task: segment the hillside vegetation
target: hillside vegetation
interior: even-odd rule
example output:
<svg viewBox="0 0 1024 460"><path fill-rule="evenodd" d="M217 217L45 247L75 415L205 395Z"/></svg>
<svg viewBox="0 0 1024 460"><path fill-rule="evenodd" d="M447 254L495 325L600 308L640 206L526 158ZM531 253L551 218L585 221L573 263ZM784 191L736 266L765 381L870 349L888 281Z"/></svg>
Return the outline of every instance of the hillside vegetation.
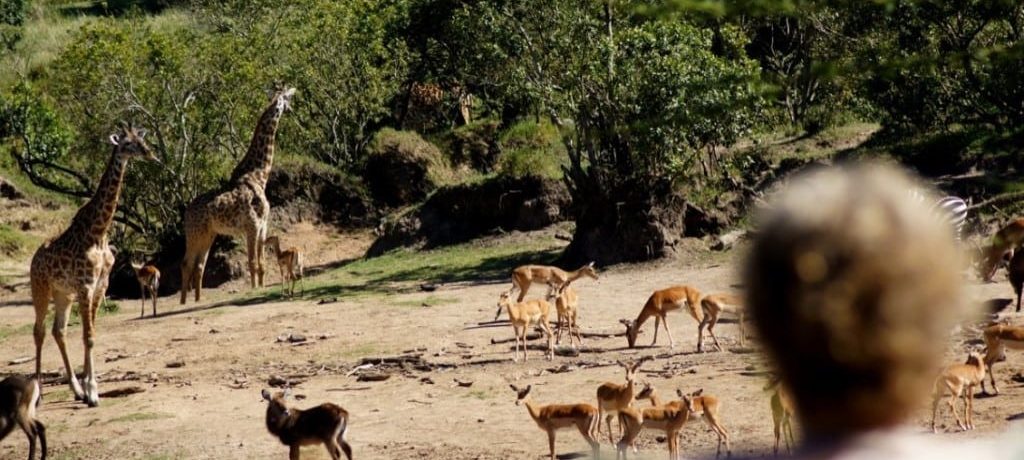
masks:
<svg viewBox="0 0 1024 460"><path fill-rule="evenodd" d="M9 0L0 9L0 161L3 175L76 203L91 194L109 153L105 139L121 122L147 127L161 164L134 164L128 172L112 243L126 250L153 253L180 251L182 210L196 196L221 184L247 147L255 120L267 102L267 91L282 82L299 90L278 134L278 166L316 173L311 177L286 176L294 183L343 178L341 186L312 185L359 214L351 222L325 211L336 226L365 226L369 216L408 213L440 188L485 182L495 177L538 177L565 182L573 205L566 211L575 223L570 243L560 257L565 263L596 260L606 264L671 256L681 238L719 231L743 221L746 208L780 177L813 159L884 157L907 163L952 192L983 199L1018 190L1024 95L1020 86L1024 8L1019 2L945 2L894 0L878 2L768 1L739 2L424 0L293 1L131 0L96 2ZM997 200L1002 212L1015 204ZM315 204L329 209L331 198Z"/></svg>

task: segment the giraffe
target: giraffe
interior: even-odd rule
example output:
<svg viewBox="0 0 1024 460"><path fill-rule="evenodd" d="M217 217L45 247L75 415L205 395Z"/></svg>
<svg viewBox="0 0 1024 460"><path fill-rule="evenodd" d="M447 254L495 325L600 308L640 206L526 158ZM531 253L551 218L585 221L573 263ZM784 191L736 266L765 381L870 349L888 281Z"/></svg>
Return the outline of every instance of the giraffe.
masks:
<svg viewBox="0 0 1024 460"><path fill-rule="evenodd" d="M265 187L272 166L275 137L280 118L284 112L290 109L290 102L295 92L295 87L276 91L257 124L248 152L232 172L231 179L225 188L208 192L195 198L185 210L184 221L186 241L186 250L181 266L181 287L180 304L185 304L189 289L195 289L195 301L200 302L203 275L208 254L216 236L220 234L243 237L246 241L251 287L263 286L263 255L269 215L269 203L265 195Z"/></svg>
<svg viewBox="0 0 1024 460"><path fill-rule="evenodd" d="M61 354L71 388L76 400L83 400L91 407L98 406L99 400L92 351L94 344L96 311L105 296L114 257L108 242L108 231L111 226L121 190L123 179L129 160L136 158L158 161L144 141L145 130L126 126L108 138L113 145L113 152L93 197L77 212L67 230L58 237L43 244L35 253L31 261L30 276L31 291L35 314L34 337L36 348L36 380L41 378L41 353L45 335L44 323L48 312L50 300L54 300L55 310L52 334ZM84 357L84 378L81 385L68 358L65 342L65 333L70 311L69 307L73 298L77 300L83 327Z"/></svg>

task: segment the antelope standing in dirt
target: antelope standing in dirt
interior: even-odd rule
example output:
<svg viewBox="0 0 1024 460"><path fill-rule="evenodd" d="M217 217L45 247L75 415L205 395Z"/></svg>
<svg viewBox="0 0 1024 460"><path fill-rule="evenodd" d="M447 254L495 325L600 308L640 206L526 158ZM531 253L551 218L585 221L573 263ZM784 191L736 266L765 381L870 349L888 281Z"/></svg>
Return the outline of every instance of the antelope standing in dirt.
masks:
<svg viewBox="0 0 1024 460"><path fill-rule="evenodd" d="M706 327L714 342L715 347L721 352L722 349L713 330L721 316L726 313L737 317L740 334L740 342L741 346L745 346L746 335L745 324L745 309L742 302L742 298L738 296L730 294L713 294L704 297L701 301L701 306L703 317L698 326L698 342L697 347L698 351L703 351L703 332Z"/></svg>
<svg viewBox="0 0 1024 460"><path fill-rule="evenodd" d="M966 431L974 428L972 415L974 390L977 385L982 384L985 376L985 365L982 357L975 353L971 353L964 364L958 364L947 367L936 380L934 384L932 406L933 410L931 426L933 433L937 433L936 424L936 417L940 400L944 395L949 394L948 404L961 430ZM964 421L957 412L955 402L962 397L964 401Z"/></svg>
<svg viewBox="0 0 1024 460"><path fill-rule="evenodd" d="M792 454L792 447L795 443L792 428L792 422L795 412L795 406L789 391L779 378L775 378L764 387L762 391L771 391L770 404L773 419L775 442L773 454L778 457L780 443L780 439L785 438L787 453Z"/></svg>
<svg viewBox="0 0 1024 460"><path fill-rule="evenodd" d="M547 338L547 347L546 358L550 360L554 357L553 336L549 322L551 306L546 300L532 300L513 304L510 299L511 295L509 292L502 292L498 304L499 309L506 308L515 336L515 346L513 352L513 362L517 362L520 343L522 343L524 362L528 360L528 350L526 336L530 325L535 324L541 327Z"/></svg>
<svg viewBox="0 0 1024 460"><path fill-rule="evenodd" d="M658 327L663 323L670 342L670 348L674 348L674 341L667 323L667 313L685 307L690 314L698 323L702 322L704 316L700 306L701 292L692 286L675 286L656 291L650 296L635 320L631 321L624 319L619 321L626 326L628 344L630 348L634 348L640 327L651 317L655 317L655 327L654 336L651 346L653 347L657 342Z"/></svg>
<svg viewBox="0 0 1024 460"><path fill-rule="evenodd" d="M608 430L609 442L614 443L611 427L611 419L624 409L632 406L634 395L636 377L639 369L643 363L651 358L645 357L633 363L616 362L625 370L626 384L620 384L607 382L599 386L597 390L598 407L600 414L604 416ZM600 435L600 424L598 421L597 434ZM620 431L622 431L621 420L620 422Z"/></svg>
<svg viewBox="0 0 1024 460"><path fill-rule="evenodd" d="M616 445L616 459L627 459L628 447L633 446L636 452L635 442L644 427L643 411L633 407L624 407L618 412L618 416L622 435Z"/></svg>
<svg viewBox="0 0 1024 460"><path fill-rule="evenodd" d="M716 453L716 457L720 456L723 442L726 448L727 457L731 457L731 447L729 434L721 424L719 411L720 407L720 403L717 397L710 395L703 395L703 389L699 389L689 394L685 394L682 390L677 389L677 394L681 399L685 408L687 408L692 416L701 416L704 421L718 437L718 445Z"/></svg>
<svg viewBox="0 0 1024 460"><path fill-rule="evenodd" d="M558 404L540 405L533 403L529 397L532 385L522 389L510 384L511 389L517 393L516 405L525 404L530 415L539 428L545 431L548 436L549 451L551 460L555 460L555 444L556 432L560 429L576 427L592 449L593 457L598 458L599 444L594 435L594 429L599 423L599 414L598 409L591 405L582 403L567 405Z"/></svg>
<svg viewBox="0 0 1024 460"><path fill-rule="evenodd" d="M131 262L131 266L133 270L140 287L141 303L141 307L140 318L144 316L147 294L152 298L152 313L155 317L161 272L153 265Z"/></svg>
<svg viewBox="0 0 1024 460"><path fill-rule="evenodd" d="M1014 251L1024 243L1024 218L1020 218L1011 222L999 230L993 237L990 245L981 249L981 259L978 266L979 276L986 282L991 281L999 267L1000 263L1007 255L1012 256Z"/></svg>
<svg viewBox="0 0 1024 460"><path fill-rule="evenodd" d="M682 401L674 401L664 404L658 399L655 389L647 384L634 399L639 400L648 399L652 406L641 410L643 428L664 431L667 440L670 460L683 459L679 449L680 432L689 419L690 413ZM634 452L636 448L634 443Z"/></svg>
<svg viewBox="0 0 1024 460"><path fill-rule="evenodd" d="M1020 350L1024 350L1024 326L1014 326L998 324L984 328L983 337L985 344L985 353L984 362L987 367L994 394L998 394L999 392L996 382L993 366L997 362L1005 360L1005 348ZM983 393L988 393L982 380L981 387Z"/></svg>
<svg viewBox="0 0 1024 460"><path fill-rule="evenodd" d="M17 426L27 435L29 442L29 452L28 459L33 460L35 456L37 437L41 448L41 458L45 460L47 455L47 444L45 434L45 426L36 418L36 410L39 403L41 392L38 380L16 376L11 376L0 382L0 442Z"/></svg>
<svg viewBox="0 0 1024 460"><path fill-rule="evenodd" d="M537 265L525 265L515 268L512 273L512 286L508 292L513 293L517 288L520 292L516 302L522 302L533 282L543 282L550 288L546 297L553 293L559 293L566 287L576 280L585 276L597 280L598 276L594 267L594 261L575 270L568 272L557 267ZM500 317L501 309L496 311L495 321Z"/></svg>
<svg viewBox="0 0 1024 460"><path fill-rule="evenodd" d="M349 415L342 407L332 403L326 403L304 410L288 408L285 401L290 391L286 390L272 395L270 391L263 389L262 396L268 403L266 414L266 426L269 432L290 448L289 460L300 460L300 447L306 445L324 444L332 460L340 460L342 452L348 460L352 460L352 449L345 439Z"/></svg>
<svg viewBox="0 0 1024 460"><path fill-rule="evenodd" d="M296 247L292 247L282 250L279 236L271 236L266 239L264 243L267 247L271 249L277 262L282 279L282 287L288 296L294 296L296 282L304 279L303 268L303 259L301 250Z"/></svg>
<svg viewBox="0 0 1024 460"><path fill-rule="evenodd" d="M576 292L572 287L566 286L561 294L553 293L548 297L548 302L554 302L558 317L556 328L556 344L560 344L563 328L568 330L570 346L573 346L573 338L575 337L580 346L582 346L582 339L577 321L578 317L578 296Z"/></svg>

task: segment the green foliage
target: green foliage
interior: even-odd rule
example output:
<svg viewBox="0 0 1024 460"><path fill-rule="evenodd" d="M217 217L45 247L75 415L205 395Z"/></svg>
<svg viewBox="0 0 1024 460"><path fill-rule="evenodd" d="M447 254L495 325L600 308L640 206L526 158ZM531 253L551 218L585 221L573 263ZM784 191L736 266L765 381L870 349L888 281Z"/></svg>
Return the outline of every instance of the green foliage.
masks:
<svg viewBox="0 0 1024 460"><path fill-rule="evenodd" d="M72 149L75 154L61 163L89 178L99 177L111 152L106 135L116 130L118 122L129 122L146 127L151 133L147 140L163 165L137 161L128 169L117 216L136 235L148 239L148 246L177 233L181 210L197 195L215 186L232 160L229 151L240 151L248 140L232 136L237 126L251 126L266 98L245 87L232 84L206 62L217 50L217 42L184 25L157 28L141 19L100 19L83 26L75 35L75 39L50 67L49 92L55 95L56 103L72 122L75 134ZM116 233L115 240L130 251L132 245ZM90 183L75 192L86 196L93 190ZM249 97L247 103L241 102L247 92Z"/></svg>
<svg viewBox="0 0 1024 460"><path fill-rule="evenodd" d="M25 21L27 12L28 0L0 0L0 52L4 49L12 49L22 36L22 27Z"/></svg>
<svg viewBox="0 0 1024 460"><path fill-rule="evenodd" d="M59 118L53 105L30 84L23 81L17 85L8 93L0 95L0 140L7 139L13 140L12 153L20 169L27 174L34 184L53 190L63 191L72 194L90 186L88 178L72 168L61 166L68 158L71 135L70 128Z"/></svg>
<svg viewBox="0 0 1024 460"><path fill-rule="evenodd" d="M959 0L955 1L899 1L866 32L861 58L875 64L864 85L865 94L884 110L886 124L892 128L921 130L945 129L956 124L969 124L1002 127L1019 127L1024 121L1024 90L1019 83L1024 77L1024 43L1020 30L1024 15L1024 5L1020 2Z"/></svg>
<svg viewBox="0 0 1024 460"><path fill-rule="evenodd" d="M104 299L100 305L100 311L106 314L112 314L116 313L121 309L118 303L114 301L108 299Z"/></svg>
<svg viewBox="0 0 1024 460"><path fill-rule="evenodd" d="M522 121L510 127L501 137L502 154L499 163L499 171L503 174L515 177L534 176L550 178L562 178L562 168L568 166L568 156L562 136L557 127L547 122Z"/></svg>
<svg viewBox="0 0 1024 460"><path fill-rule="evenodd" d="M279 2L264 0L260 1L213 2L204 11L220 42L217 52L210 55L223 73L236 74L234 84L245 84L256 78L269 66L282 69L276 76L299 88L297 99L293 106L295 123L280 136L282 148L304 152L332 165L347 167L360 165L366 145L373 133L390 114L390 102L398 93L408 65L409 56L404 44L393 30L406 20L405 2L364 0L340 2L325 0L299 0L280 7Z"/></svg>

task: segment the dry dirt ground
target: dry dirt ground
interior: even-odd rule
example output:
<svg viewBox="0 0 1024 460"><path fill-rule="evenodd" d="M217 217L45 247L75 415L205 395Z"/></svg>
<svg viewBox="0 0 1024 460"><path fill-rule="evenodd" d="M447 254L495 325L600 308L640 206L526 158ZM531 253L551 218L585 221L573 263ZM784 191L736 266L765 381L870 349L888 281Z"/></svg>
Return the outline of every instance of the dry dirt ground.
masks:
<svg viewBox="0 0 1024 460"><path fill-rule="evenodd" d="M595 402L595 390L599 383L624 379L614 361L654 355L641 376L667 398L678 388L690 391L699 388L722 399L722 424L731 432L733 455L760 456L771 453L772 435L764 359L756 352L737 348L738 330L734 321L718 326L726 352L696 353L695 321L682 312L669 316L677 346L670 350L663 332L656 347L648 349L654 324L647 324L638 342L645 347L627 350L625 337L587 338L588 353L546 361L533 349L528 363L511 363L509 344L491 344L492 339L509 339L513 333L507 323L479 326L493 319L497 295L509 285L504 281L442 285L435 293L413 291L397 295L372 295L321 304L314 300L262 303L236 302L246 286L236 283L210 292L204 303L179 306L176 298L162 297L159 316L138 319L137 301L122 301L120 312L100 316L96 349L101 391L137 386L145 391L124 397L102 399L100 407L91 409L73 400L65 383L45 385L41 417L48 427L52 459L286 458L287 450L266 432L260 392L274 375L293 382L299 408L331 400L351 412L349 438L357 458L536 459L547 455L546 435L533 424L524 406L516 406L509 384L532 385L536 402ZM728 291L735 281L732 263L739 257L737 251L716 258L618 267L603 272L599 281L586 279L576 283L581 299L581 325L589 332L621 332L620 318L634 318L652 290L676 284L692 284L707 292ZM947 413L943 420L947 438L962 439L1005 433L1024 410L1024 386L1009 379L1024 364L1024 355L1011 353L997 370L1003 395L976 400L975 432L954 433ZM7 364L33 354L31 330L33 315L24 289L0 297L0 373L31 372L34 363ZM316 239L312 232L302 240L319 264L350 257L366 247L367 238L338 235ZM422 362L391 370L390 380L361 383L351 371L365 358L405 354L422 354ZM692 422L684 431L683 453L689 458L715 455L716 437L700 422ZM971 301L1011 297L1006 281L984 285L969 281ZM575 431L563 431L557 439L557 452L570 458L590 451ZM15 432L0 444L0 459L23 459L27 449L24 437ZM968 326L948 342L948 361L962 361L964 348L977 334ZM666 446L647 432L640 438L641 458L664 458ZM62 371L57 347L48 335L43 355L45 371ZM72 326L68 342L73 362L82 363L80 328ZM303 459L329 458L319 446L303 449ZM278 340L292 334L302 334L308 341L294 344ZM914 428L924 431L928 411L923 406ZM601 451L614 455L607 442ZM454 381L473 382L468 388ZM269 281L277 283L276 268Z"/></svg>

